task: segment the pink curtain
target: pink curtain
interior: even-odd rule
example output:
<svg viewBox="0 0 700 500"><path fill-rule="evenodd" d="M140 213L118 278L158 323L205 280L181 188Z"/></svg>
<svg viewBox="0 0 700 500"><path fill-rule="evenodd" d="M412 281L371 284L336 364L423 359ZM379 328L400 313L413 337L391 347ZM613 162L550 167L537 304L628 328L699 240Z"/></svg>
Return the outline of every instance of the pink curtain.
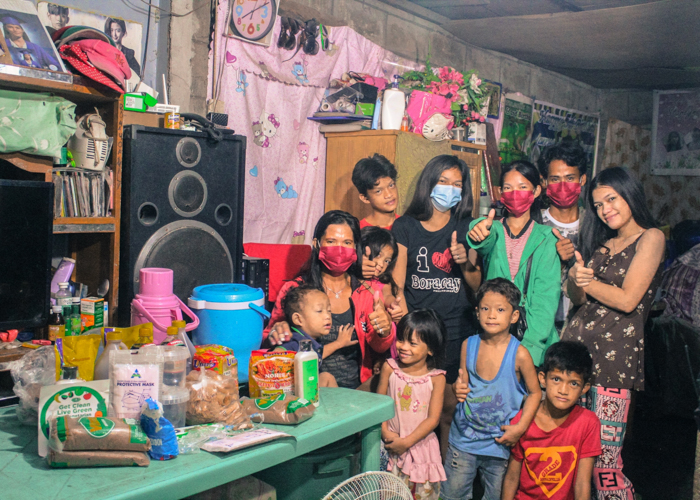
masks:
<svg viewBox="0 0 700 500"><path fill-rule="evenodd" d="M268 48L223 36L228 4L223 0L219 5L217 30L215 38L217 61L210 55L210 68L223 62L220 99L224 101L229 118L229 127L248 138L247 147L244 228L244 242L283 243L310 243L317 220L324 212L326 154L326 141L315 122L306 119L317 109L331 78L339 78L344 72L352 71L390 78L400 68L414 68L415 64L402 59L374 44L347 27L331 28L329 38L335 45L335 49L312 56L276 47L281 25L279 19L275 27L273 41ZM210 77L208 94L212 96L212 82Z"/></svg>

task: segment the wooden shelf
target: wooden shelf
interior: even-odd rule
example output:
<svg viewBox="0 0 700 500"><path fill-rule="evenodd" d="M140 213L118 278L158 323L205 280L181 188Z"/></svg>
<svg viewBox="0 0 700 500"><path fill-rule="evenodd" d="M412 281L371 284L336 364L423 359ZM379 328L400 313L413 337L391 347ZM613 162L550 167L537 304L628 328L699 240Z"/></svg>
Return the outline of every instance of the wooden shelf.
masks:
<svg viewBox="0 0 700 500"><path fill-rule="evenodd" d="M52 93L65 98L77 104L89 102L99 102L106 103L114 100L118 98L118 93L110 90L106 87L104 92L95 88L84 85L82 80L78 76L73 76L74 82L73 84L57 81L40 79L23 76L0 74L0 85L5 89L27 92L27 91Z"/></svg>
<svg viewBox="0 0 700 500"><path fill-rule="evenodd" d="M70 217L66 218L54 218L54 234L65 233L87 233L91 232L106 233L114 233L116 225L116 219L113 217Z"/></svg>

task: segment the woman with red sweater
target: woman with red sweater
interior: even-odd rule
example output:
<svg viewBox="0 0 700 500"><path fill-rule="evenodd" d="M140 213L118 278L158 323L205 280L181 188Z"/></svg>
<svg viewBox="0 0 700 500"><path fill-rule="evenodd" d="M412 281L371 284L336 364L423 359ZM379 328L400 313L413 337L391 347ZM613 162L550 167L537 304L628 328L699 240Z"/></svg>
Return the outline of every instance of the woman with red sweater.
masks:
<svg viewBox="0 0 700 500"><path fill-rule="evenodd" d="M395 338L395 327L384 305L383 284L373 285L358 278L361 274L363 254L361 248L359 221L347 212L336 210L324 214L317 223L312 244L312 252L299 277L285 284L279 292L269 325L265 332L269 344L276 345L286 341L291 337L290 326L285 320L282 304L288 290L302 283L311 284L328 295L331 304L332 322L330 333L317 339L325 351L321 370L334 376L339 387L355 388L371 379L375 362L387 357Z"/></svg>

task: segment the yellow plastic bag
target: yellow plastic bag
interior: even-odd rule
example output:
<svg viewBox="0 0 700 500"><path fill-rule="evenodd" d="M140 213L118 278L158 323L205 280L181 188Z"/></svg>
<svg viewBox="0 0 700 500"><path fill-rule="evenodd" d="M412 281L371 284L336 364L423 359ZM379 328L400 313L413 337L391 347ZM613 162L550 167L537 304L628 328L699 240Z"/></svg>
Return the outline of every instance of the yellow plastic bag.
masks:
<svg viewBox="0 0 700 500"><path fill-rule="evenodd" d="M58 338L55 345L56 361L56 380L60 380L62 376L62 366L77 367L80 378L86 381L92 381L94 377L95 364L100 343L102 339L101 335L97 334L91 335L81 335Z"/></svg>

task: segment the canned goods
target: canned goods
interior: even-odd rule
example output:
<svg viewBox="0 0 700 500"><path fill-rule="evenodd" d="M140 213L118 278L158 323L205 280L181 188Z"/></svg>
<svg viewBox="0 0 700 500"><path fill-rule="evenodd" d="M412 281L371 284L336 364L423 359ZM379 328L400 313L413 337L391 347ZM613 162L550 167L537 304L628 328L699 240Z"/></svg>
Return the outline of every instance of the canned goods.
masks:
<svg viewBox="0 0 700 500"><path fill-rule="evenodd" d="M165 128L170 129L180 129L180 114L176 112L166 112L164 118L164 124Z"/></svg>

